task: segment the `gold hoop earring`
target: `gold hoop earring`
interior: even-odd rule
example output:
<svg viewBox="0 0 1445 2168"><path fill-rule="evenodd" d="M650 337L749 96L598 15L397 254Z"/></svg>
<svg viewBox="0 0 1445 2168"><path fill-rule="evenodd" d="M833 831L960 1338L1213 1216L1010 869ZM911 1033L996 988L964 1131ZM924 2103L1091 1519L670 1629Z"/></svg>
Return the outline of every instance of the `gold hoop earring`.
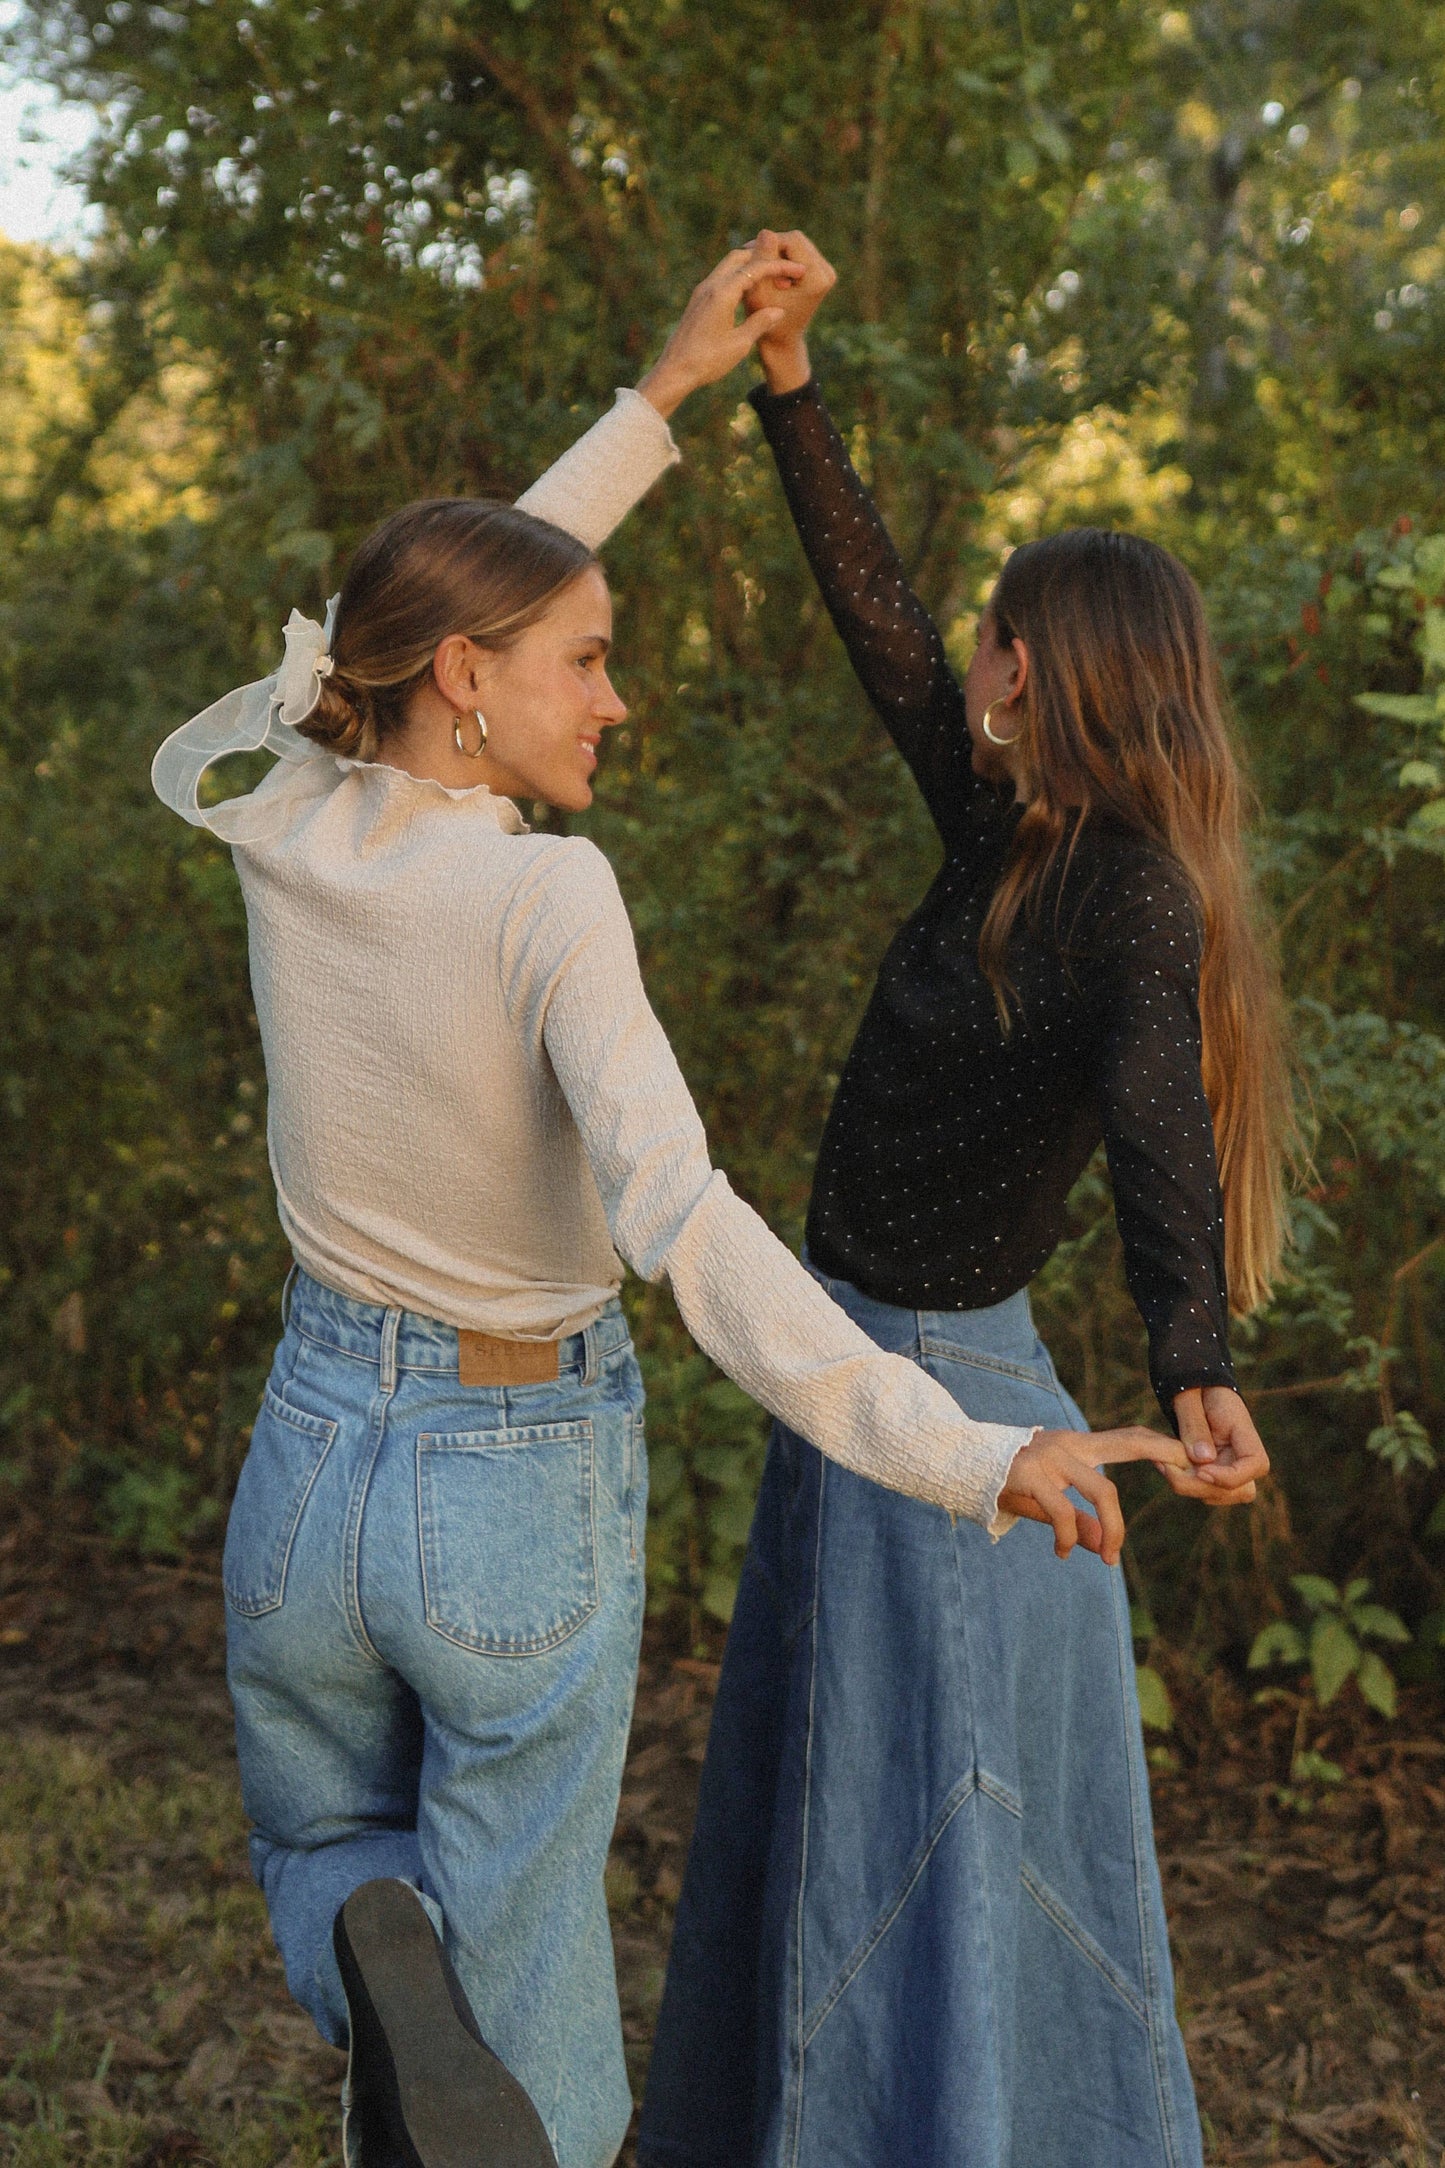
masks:
<svg viewBox="0 0 1445 2168"><path fill-rule="evenodd" d="M982 720L982 729L987 740L997 747L1003 748L1012 745L1022 735L1022 728L1007 737L1001 737L992 729L991 718L997 708L1009 705L1009 698L1005 696L991 702L986 708Z"/></svg>
<svg viewBox="0 0 1445 2168"><path fill-rule="evenodd" d="M470 759L478 759L486 752L488 740L488 730L485 718L479 708L472 711L478 725L479 733L479 741L475 748L469 747L462 742L462 717L458 715L454 716L453 729L454 741L459 753Z"/></svg>

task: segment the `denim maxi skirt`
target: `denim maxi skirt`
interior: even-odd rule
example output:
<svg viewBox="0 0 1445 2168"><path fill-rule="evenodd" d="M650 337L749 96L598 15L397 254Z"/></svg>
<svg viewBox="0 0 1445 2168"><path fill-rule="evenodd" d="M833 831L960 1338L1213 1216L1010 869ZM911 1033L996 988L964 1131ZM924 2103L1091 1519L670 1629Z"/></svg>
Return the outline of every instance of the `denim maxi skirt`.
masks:
<svg viewBox="0 0 1445 2168"><path fill-rule="evenodd" d="M363 1881L390 1875L414 1885L445 1940L485 2037L532 2095L562 2168L611 2168L632 2114L603 1881L633 1701L642 1611L646 1472L640 1376L618 1304L560 1344L556 1381L494 1388L461 1385L455 1329L411 1312L353 1301L300 1273L232 1507L223 1560L230 1686L252 1859L291 1989L329 2041L345 2044L348 2016L330 1939L335 1911Z"/></svg>
<svg viewBox="0 0 1445 2168"><path fill-rule="evenodd" d="M1024 1521L994 1545L982 1529L844 1471L779 1426L775 1428L725 1655L643 2114L640 2159L652 2168L1201 2168L1201 2135L1174 2002L1122 1575L1082 1552L1058 1562L1049 1529ZM1035 1332L1026 1293L972 1313L914 1312L870 1301L846 1282L821 1283L878 1344L918 1360L972 1416L997 1422L1086 1428Z"/></svg>

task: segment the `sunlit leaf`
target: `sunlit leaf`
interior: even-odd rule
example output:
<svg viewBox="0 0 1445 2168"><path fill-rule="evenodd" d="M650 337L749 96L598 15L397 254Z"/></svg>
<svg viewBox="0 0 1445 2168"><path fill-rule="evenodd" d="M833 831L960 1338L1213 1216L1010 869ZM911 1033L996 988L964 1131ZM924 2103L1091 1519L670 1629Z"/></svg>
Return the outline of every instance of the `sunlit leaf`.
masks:
<svg viewBox="0 0 1445 2168"><path fill-rule="evenodd" d="M1394 1611L1378 1604L1368 1603L1356 1606L1350 1613L1349 1622L1351 1628L1356 1634L1399 1644L1408 1643L1412 1637L1408 1628Z"/></svg>
<svg viewBox="0 0 1445 2168"><path fill-rule="evenodd" d="M1299 1630L1287 1621L1277 1620L1264 1627L1257 1635L1250 1649L1247 1661L1249 1668L1255 1669L1264 1667L1274 1662L1301 1663L1306 1660L1306 1647Z"/></svg>
<svg viewBox="0 0 1445 2168"><path fill-rule="evenodd" d="M1172 1730L1174 1720L1172 1704L1165 1681L1154 1667L1146 1664L1136 1666L1136 1681L1141 1719L1146 1727L1165 1732Z"/></svg>
<svg viewBox="0 0 1445 2168"><path fill-rule="evenodd" d="M1355 704L1366 711L1389 719L1410 722L1427 722L1435 720L1438 710L1433 695L1417 694L1397 694L1362 692L1354 695Z"/></svg>
<svg viewBox="0 0 1445 2168"><path fill-rule="evenodd" d="M1385 1718L1393 1718L1397 1709L1397 1691L1395 1679L1382 1659L1373 1650L1362 1653L1355 1678L1360 1692L1369 1705Z"/></svg>
<svg viewBox="0 0 1445 2168"><path fill-rule="evenodd" d="M1291 1585L1312 1611L1338 1610L1341 1600L1340 1591L1333 1582L1321 1576L1305 1573L1291 1575Z"/></svg>
<svg viewBox="0 0 1445 2168"><path fill-rule="evenodd" d="M1361 1652L1357 1641L1340 1619L1332 1615L1325 1615L1316 1619L1310 1635L1309 1651L1311 1674L1317 1700L1323 1707L1332 1700L1361 1661Z"/></svg>
<svg viewBox="0 0 1445 2168"><path fill-rule="evenodd" d="M705 1579L701 1595L702 1608L710 1617L725 1625L730 1623L737 1596L737 1576L714 1572Z"/></svg>
<svg viewBox="0 0 1445 2168"><path fill-rule="evenodd" d="M1345 1772L1343 1766L1312 1749L1304 1749L1293 1757L1291 1768L1291 1780L1298 1785L1313 1782L1336 1785L1343 1781Z"/></svg>

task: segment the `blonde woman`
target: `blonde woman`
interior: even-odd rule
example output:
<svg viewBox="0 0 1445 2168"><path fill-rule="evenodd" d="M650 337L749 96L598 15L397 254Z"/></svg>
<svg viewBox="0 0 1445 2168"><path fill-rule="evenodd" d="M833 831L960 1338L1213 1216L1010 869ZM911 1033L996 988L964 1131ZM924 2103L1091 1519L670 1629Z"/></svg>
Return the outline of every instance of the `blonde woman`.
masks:
<svg viewBox="0 0 1445 2168"><path fill-rule="evenodd" d="M613 618L595 546L676 456L664 419L688 390L733 366L773 316L734 328L737 305L777 254L734 252L698 290L659 365L516 506L457 499L405 507L361 545L324 631L292 614L282 670L189 723L156 756L156 790L176 810L234 845L269 1087L268 1135L281 1219L296 1258L285 1327L231 1511L224 1558L229 1676L253 1858L293 1993L350 2056L343 2144L349 2168L608 2168L631 2115L602 1882L631 1710L642 1609L646 1482L641 1384L617 1297L624 1266L670 1283L697 1344L780 1418L856 1474L999 1533L1017 1513L1047 1520L1062 1556L1077 1542L1114 1560L1124 1533L1105 1460L1183 1458L1172 1441L1138 1429L1082 1441L1058 1426L974 1424L934 1379L872 1345L727 1186L642 987L627 917L606 859L586 840L528 833L514 800L585 809L603 737L627 712L608 678ZM224 753L265 743L281 758L250 796L203 808L200 777Z"/></svg>

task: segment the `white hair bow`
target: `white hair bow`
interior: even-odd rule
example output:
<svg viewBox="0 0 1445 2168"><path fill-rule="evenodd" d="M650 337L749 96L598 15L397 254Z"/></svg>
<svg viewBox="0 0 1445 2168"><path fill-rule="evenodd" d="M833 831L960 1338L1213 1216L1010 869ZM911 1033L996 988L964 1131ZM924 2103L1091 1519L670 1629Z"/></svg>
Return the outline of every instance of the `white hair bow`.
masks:
<svg viewBox="0 0 1445 2168"><path fill-rule="evenodd" d="M283 770L273 770L253 792L204 808L199 801L200 780L211 765L228 755L265 749L291 768L326 757L325 748L300 734L295 726L309 718L320 698L322 681L335 667L329 648L338 598L330 598L324 627L293 609L284 628L285 653L280 664L267 678L233 689L172 733L157 751L150 770L153 787L163 803L193 825L202 826L229 843L257 841L273 827Z"/></svg>
<svg viewBox="0 0 1445 2168"><path fill-rule="evenodd" d="M328 626L322 627L293 608L283 630L285 653L275 676L277 712L283 724L294 726L308 718L319 702L322 679L331 675L335 664L329 651L330 619L334 618L335 598L328 606Z"/></svg>

